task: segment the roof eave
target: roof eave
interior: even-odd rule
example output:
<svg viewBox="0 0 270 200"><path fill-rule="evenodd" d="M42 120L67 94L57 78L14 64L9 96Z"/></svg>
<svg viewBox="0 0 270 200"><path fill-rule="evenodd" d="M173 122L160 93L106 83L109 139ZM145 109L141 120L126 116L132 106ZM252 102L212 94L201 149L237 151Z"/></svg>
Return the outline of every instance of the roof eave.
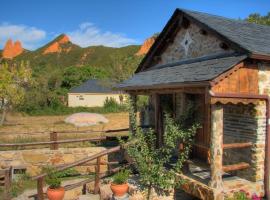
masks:
<svg viewBox="0 0 270 200"><path fill-rule="evenodd" d="M270 61L270 55L266 55L255 53L250 53L249 57L253 59L264 60Z"/></svg>
<svg viewBox="0 0 270 200"><path fill-rule="evenodd" d="M206 87L210 86L210 81L197 81L199 82L194 81L194 82L175 83L164 84L160 84L144 86L133 86L121 87L116 87L116 89L126 91L144 90L161 89L172 89L186 87Z"/></svg>

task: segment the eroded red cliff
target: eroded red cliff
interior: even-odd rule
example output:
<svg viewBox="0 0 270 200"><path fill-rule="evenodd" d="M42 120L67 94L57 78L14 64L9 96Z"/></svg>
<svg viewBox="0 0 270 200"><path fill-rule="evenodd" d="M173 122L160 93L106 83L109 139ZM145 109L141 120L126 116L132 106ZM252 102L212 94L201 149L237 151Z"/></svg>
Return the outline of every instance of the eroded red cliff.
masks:
<svg viewBox="0 0 270 200"><path fill-rule="evenodd" d="M2 55L2 57L7 59L11 59L21 54L24 50L22 46L20 41L16 41L14 44L13 42L10 38L6 43L3 50Z"/></svg>

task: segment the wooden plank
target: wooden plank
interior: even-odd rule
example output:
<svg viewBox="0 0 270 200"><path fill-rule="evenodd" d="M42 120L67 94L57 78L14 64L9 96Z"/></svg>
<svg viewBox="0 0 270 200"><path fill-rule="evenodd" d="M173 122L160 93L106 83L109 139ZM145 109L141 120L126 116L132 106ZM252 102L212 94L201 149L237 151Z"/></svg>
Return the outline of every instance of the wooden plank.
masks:
<svg viewBox="0 0 270 200"><path fill-rule="evenodd" d="M95 141L106 140L107 137L93 137L95 138L91 138L75 139L62 140L56 141L41 142L25 143L14 143L4 144L0 144L0 147L15 147L32 146L45 145L58 144L71 143L78 142L91 141Z"/></svg>
<svg viewBox="0 0 270 200"><path fill-rule="evenodd" d="M223 149L227 149L238 148L244 148L251 147L252 146L252 142L247 142L245 143L235 143L227 144L223 144Z"/></svg>
<svg viewBox="0 0 270 200"><path fill-rule="evenodd" d="M244 93L249 93L249 86L248 71L246 68L243 68L239 69L239 92Z"/></svg>
<svg viewBox="0 0 270 200"><path fill-rule="evenodd" d="M100 189L100 167L101 157L98 157L97 159L97 163L95 167L95 183L94 190L94 194L98 194Z"/></svg>
<svg viewBox="0 0 270 200"><path fill-rule="evenodd" d="M50 145L50 150L57 150L58 148L58 143L56 143L58 138L57 132L51 132L50 135L50 141L53 142L55 142Z"/></svg>
<svg viewBox="0 0 270 200"><path fill-rule="evenodd" d="M37 199L40 200L44 200L43 185L44 187L44 177L41 177L37 179Z"/></svg>
<svg viewBox="0 0 270 200"><path fill-rule="evenodd" d="M252 94L257 94L259 93L258 82L258 69L256 65L249 65L247 68L248 72L249 84L249 93Z"/></svg>
<svg viewBox="0 0 270 200"><path fill-rule="evenodd" d="M241 170L251 167L250 166L248 163L242 162L241 163L229 165L224 165L222 168L224 172L234 171Z"/></svg>
<svg viewBox="0 0 270 200"><path fill-rule="evenodd" d="M4 181L4 200L10 200L11 198L11 185L12 173L11 175L12 171L12 167L8 168L10 169L5 170Z"/></svg>

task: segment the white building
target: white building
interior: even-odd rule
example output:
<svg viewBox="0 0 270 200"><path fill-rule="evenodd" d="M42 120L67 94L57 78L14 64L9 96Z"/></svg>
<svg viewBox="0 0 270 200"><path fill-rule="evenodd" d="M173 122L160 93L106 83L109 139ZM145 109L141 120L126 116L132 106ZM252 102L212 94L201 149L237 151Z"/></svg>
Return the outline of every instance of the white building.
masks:
<svg viewBox="0 0 270 200"><path fill-rule="evenodd" d="M80 107L78 106L87 107L100 107L104 105L104 101L108 98L114 98L119 104L120 102L121 104L123 95L121 93L114 91L109 87L105 85L102 81L94 79L90 79L81 85L70 90L68 94L68 106L71 107Z"/></svg>

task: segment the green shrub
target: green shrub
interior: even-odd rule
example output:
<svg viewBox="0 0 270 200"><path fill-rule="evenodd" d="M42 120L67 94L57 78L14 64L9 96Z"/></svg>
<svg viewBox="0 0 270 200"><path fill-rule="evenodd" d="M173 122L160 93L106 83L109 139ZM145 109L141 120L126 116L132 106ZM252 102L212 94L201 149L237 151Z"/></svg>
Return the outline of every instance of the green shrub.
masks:
<svg viewBox="0 0 270 200"><path fill-rule="evenodd" d="M76 169L72 168L70 168L63 171L60 171L56 173L56 176L59 178L71 177L74 176L79 175L79 173Z"/></svg>
<svg viewBox="0 0 270 200"><path fill-rule="evenodd" d="M130 171L128 170L122 170L120 171L113 176L113 181L111 181L115 184L122 184L126 183L129 177L130 173Z"/></svg>
<svg viewBox="0 0 270 200"><path fill-rule="evenodd" d="M45 176L45 181L47 185L48 183L49 187L49 188L54 189L59 188L61 185L61 179L58 177L57 170L55 167L49 166L45 166L47 167L44 167L42 171L45 173L47 173L47 176Z"/></svg>
<svg viewBox="0 0 270 200"><path fill-rule="evenodd" d="M252 200L246 196L248 195L243 191L239 191L241 192L236 192L232 195L234 196L230 198L226 198L226 200Z"/></svg>

